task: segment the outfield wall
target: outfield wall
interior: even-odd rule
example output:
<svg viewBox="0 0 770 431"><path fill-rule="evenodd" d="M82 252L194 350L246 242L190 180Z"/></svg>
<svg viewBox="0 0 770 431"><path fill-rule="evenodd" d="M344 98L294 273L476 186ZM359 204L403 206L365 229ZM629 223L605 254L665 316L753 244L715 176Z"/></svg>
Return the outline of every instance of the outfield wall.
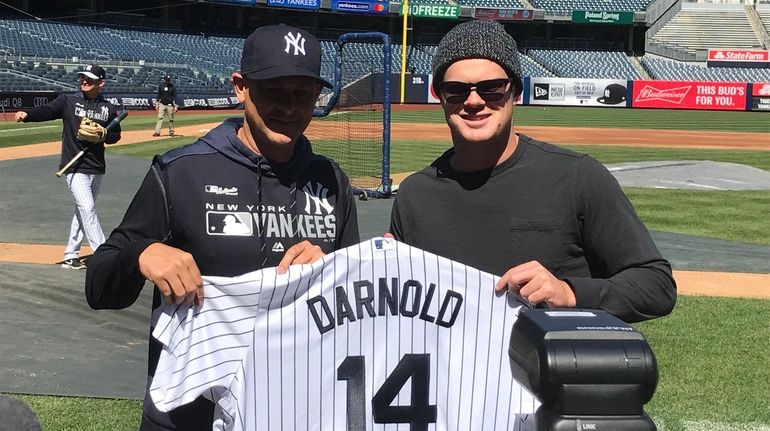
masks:
<svg viewBox="0 0 770 431"><path fill-rule="evenodd" d="M524 92L518 104L525 105L573 106L584 106L626 108L677 109L696 110L770 111L770 83L754 83L690 81L634 80L587 78L553 78L525 77L524 82ZM431 87L433 75L407 75L404 103L439 103L439 99ZM401 99L399 84L400 76L394 74L392 89L392 101L397 104Z"/></svg>
<svg viewBox="0 0 770 431"><path fill-rule="evenodd" d="M518 105L577 106L660 109L755 111L770 111L770 83L752 83L689 81L627 80L590 78L535 78L525 77L524 90ZM440 103L432 87L433 75L417 74L406 74L403 104L423 104ZM32 108L46 104L57 96L58 92L0 92L0 111L9 112ZM211 95L182 94L177 101L181 109L231 109L241 107L237 99L233 94ZM156 99L154 94L126 94L105 92L105 97L112 102L133 110L153 110ZM370 93L372 85L381 89L382 73L359 79L353 86L364 88ZM391 81L391 99L394 104L402 103L401 96L400 74L393 74ZM370 102L381 103L381 90L376 90L376 99Z"/></svg>

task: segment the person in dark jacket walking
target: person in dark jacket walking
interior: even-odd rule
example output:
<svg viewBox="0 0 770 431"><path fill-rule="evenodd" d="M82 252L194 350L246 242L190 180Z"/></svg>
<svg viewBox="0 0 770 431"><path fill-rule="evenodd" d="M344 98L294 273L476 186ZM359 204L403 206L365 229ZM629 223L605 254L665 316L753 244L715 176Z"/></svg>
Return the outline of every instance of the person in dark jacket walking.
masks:
<svg viewBox="0 0 770 431"><path fill-rule="evenodd" d="M513 109L523 87L516 43L499 22L476 20L459 24L442 38L433 60L433 86L439 96L452 139L452 147L425 169L409 177L401 184L393 206L390 231L395 238L414 246L501 276L497 290L507 289L520 295L531 303L554 308L588 308L603 309L630 323L665 315L673 309L676 299L676 287L669 262L663 258L617 182L608 170L593 158L515 133L512 120Z"/></svg>
<svg viewBox="0 0 770 431"><path fill-rule="evenodd" d="M256 29L244 42L240 71L231 75L236 95L245 108L244 119L229 119L193 144L157 156L120 224L89 262L85 285L86 300L93 309L119 309L128 307L138 298L146 279L154 284L153 310L164 301L180 303L190 301L200 304L203 296L202 275L234 276L276 265L279 272L285 272L290 264L311 263L326 254L359 242L356 208L349 179L333 161L313 153L310 142L303 134L311 120L316 101L323 86L332 86L320 76L320 43L308 32L285 25L271 25ZM167 414L156 410L148 392L145 397L141 430L211 430L213 421L214 404L202 397ZM150 338L148 389L154 374L161 348L160 342Z"/></svg>
<svg viewBox="0 0 770 431"><path fill-rule="evenodd" d="M65 250L62 267L74 269L86 269L79 256L82 240L85 235L92 250L96 250L106 239L96 213L95 202L106 167L104 144L114 144L120 139L121 130L119 125L108 132L105 128L117 115L118 107L105 99L100 93L105 84L106 73L104 69L97 65L89 65L79 72L80 93L63 94L47 104L27 111L18 111L15 116L16 122L39 122L59 119L63 119L62 146L59 168L63 168L80 150L85 150L84 156L65 171L67 184L75 202L68 243ZM92 120L87 127L83 121L83 117ZM93 132L85 130L86 127L96 128Z"/></svg>
<svg viewBox="0 0 770 431"><path fill-rule="evenodd" d="M156 103L156 107L158 115L154 133L153 134L154 138L160 136L162 125L164 118L168 117L169 136L175 136L174 129L175 114L178 110L178 106L176 101L177 93L177 87L173 84L171 76L165 74L158 88Z"/></svg>

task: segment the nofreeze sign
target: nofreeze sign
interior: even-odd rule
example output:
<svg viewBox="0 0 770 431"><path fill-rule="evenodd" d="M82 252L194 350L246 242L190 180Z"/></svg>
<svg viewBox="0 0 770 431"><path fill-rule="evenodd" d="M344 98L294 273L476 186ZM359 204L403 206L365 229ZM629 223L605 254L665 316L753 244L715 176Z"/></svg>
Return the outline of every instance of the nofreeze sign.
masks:
<svg viewBox="0 0 770 431"><path fill-rule="evenodd" d="M460 10L459 6L447 5L423 4L418 3L418 4L409 3L408 15L430 18L458 19ZM400 16L404 15L403 2L400 11Z"/></svg>

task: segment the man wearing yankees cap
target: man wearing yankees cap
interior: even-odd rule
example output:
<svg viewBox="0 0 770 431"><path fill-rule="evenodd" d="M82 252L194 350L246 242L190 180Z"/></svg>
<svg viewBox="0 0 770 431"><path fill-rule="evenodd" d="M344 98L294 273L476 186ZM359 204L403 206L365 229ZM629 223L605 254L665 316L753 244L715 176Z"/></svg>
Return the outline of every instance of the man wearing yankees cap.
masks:
<svg viewBox="0 0 770 431"><path fill-rule="evenodd" d="M153 310L164 301L202 303L203 289L202 275L231 277L268 267L278 267L278 272L286 272L290 264L310 263L330 252L359 243L356 209L349 180L334 161L313 153L310 142L303 134L310 122L322 87L332 85L320 76L321 44L308 32L286 25L271 25L257 28L244 42L240 70L232 74L233 89L245 108L244 118L228 119L194 143L156 157L121 223L89 261L86 277L86 298L93 309L119 309L129 307L137 298L147 279L154 284ZM141 430L211 430L214 419L214 404L204 397L166 413L156 409L148 392L145 397ZM148 388L156 371L161 345L156 339L150 339Z"/></svg>
<svg viewBox="0 0 770 431"><path fill-rule="evenodd" d="M85 235L92 250L96 250L106 239L98 219L95 207L95 202L105 170L104 144L114 144L120 139L121 131L119 125L108 131L104 127L117 116L118 107L105 99L100 92L105 84L106 73L104 69L97 65L88 65L78 72L80 92L61 95L48 104L26 111L17 111L15 118L17 122L39 122L59 119L63 120L61 157L59 168L61 169L81 151L85 150L83 156L65 170L67 184L74 200L75 206L67 245L64 254L63 268L86 269L79 257L81 243Z"/></svg>

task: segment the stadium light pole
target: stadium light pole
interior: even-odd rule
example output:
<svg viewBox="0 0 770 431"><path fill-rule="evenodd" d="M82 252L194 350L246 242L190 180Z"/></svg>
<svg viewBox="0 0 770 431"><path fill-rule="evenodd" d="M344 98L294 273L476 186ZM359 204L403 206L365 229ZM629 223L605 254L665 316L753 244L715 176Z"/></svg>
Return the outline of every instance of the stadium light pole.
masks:
<svg viewBox="0 0 770 431"><path fill-rule="evenodd" d="M401 69L400 76L401 74L400 93L400 104L404 104L405 94L406 61L407 39L407 20L409 12L409 0L404 0L402 5L403 9L402 50L401 48Z"/></svg>

